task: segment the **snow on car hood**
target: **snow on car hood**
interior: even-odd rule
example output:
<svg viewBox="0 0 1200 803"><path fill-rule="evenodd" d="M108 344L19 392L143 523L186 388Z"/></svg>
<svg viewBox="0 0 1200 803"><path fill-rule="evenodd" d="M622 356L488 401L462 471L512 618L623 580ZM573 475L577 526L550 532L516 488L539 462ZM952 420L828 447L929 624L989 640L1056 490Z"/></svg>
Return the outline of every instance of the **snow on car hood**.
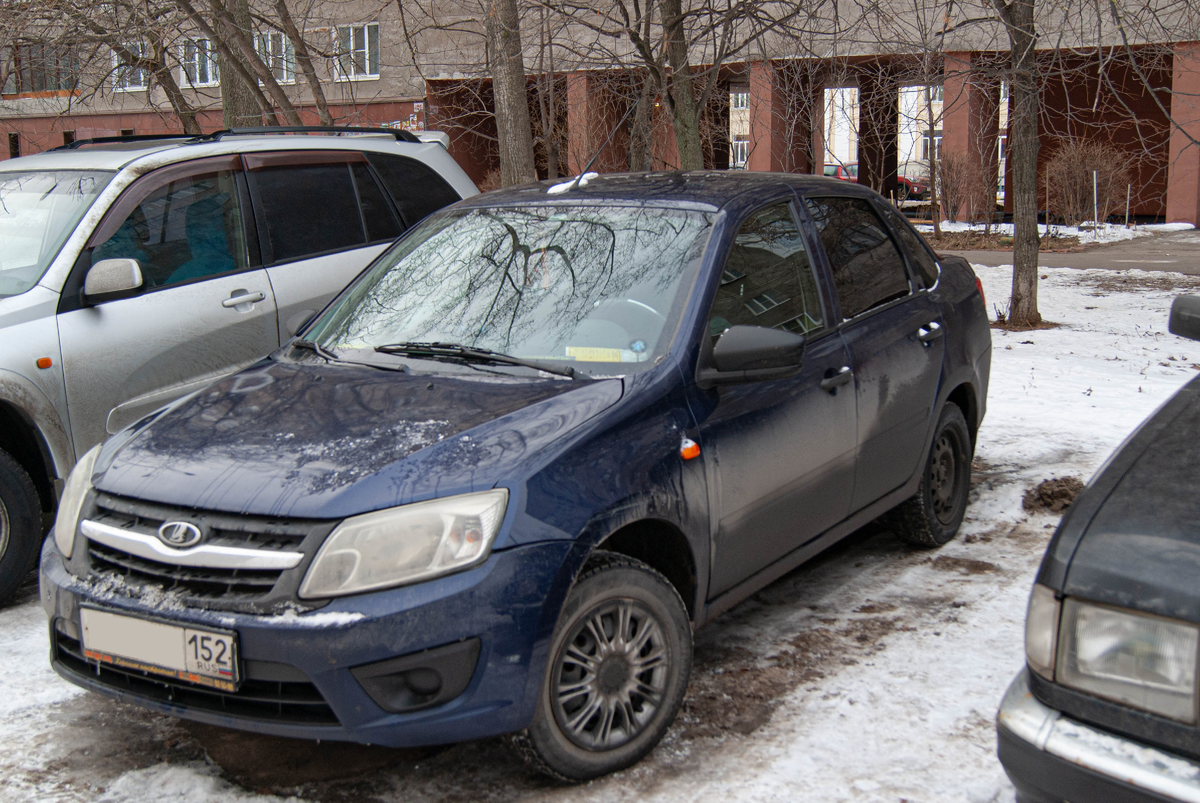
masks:
<svg viewBox="0 0 1200 803"><path fill-rule="evenodd" d="M498 481L521 481L524 467L564 434L616 402L622 394L622 380L567 380L477 374L410 374L339 364L265 362L224 380L108 443L98 463L104 471L95 478L96 488L109 493L175 505L248 514L314 518L338 518L420 499L493 487Z"/></svg>

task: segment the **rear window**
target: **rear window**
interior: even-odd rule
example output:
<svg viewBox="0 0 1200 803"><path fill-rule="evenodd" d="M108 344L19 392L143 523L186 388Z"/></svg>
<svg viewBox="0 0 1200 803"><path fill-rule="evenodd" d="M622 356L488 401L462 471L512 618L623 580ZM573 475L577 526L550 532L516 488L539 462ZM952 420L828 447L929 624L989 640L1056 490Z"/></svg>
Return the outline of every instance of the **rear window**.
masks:
<svg viewBox="0 0 1200 803"><path fill-rule="evenodd" d="M370 152L365 155L378 172L409 227L430 214L461 199L458 193L435 171L418 161L393 154Z"/></svg>

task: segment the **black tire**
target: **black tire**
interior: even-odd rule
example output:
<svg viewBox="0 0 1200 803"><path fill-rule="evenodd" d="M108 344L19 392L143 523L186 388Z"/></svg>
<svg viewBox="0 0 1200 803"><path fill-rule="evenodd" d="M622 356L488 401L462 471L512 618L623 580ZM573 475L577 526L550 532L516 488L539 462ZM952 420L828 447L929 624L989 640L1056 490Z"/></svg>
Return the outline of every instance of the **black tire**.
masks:
<svg viewBox="0 0 1200 803"><path fill-rule="evenodd" d="M921 482L916 494L893 509L887 516L887 522L899 540L919 547L932 548L942 546L955 536L964 516L968 497L973 447L965 419L958 405L948 402L942 410L928 456L924 464Z"/></svg>
<svg viewBox="0 0 1200 803"><path fill-rule="evenodd" d="M910 190L907 184L901 183L897 186L896 197L897 203L902 203L910 199Z"/></svg>
<svg viewBox="0 0 1200 803"><path fill-rule="evenodd" d="M597 552L588 560L567 597L552 639L547 670L540 690L536 718L530 727L510 737L511 745L536 769L563 782L581 782L628 767L641 759L655 747L677 715L686 691L692 663L692 631L683 601L665 577L642 562L616 553ZM619 635L621 629L634 636L629 647Z"/></svg>
<svg viewBox="0 0 1200 803"><path fill-rule="evenodd" d="M41 507L34 484L24 469L6 452L0 450L0 604L10 598L23 583L36 563L41 543Z"/></svg>

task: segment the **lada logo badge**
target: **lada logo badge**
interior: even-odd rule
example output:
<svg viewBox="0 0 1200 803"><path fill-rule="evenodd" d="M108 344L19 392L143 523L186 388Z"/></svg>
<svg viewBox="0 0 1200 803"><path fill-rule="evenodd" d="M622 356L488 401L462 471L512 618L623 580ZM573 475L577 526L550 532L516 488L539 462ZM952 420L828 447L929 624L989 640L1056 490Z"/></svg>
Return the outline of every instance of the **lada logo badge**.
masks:
<svg viewBox="0 0 1200 803"><path fill-rule="evenodd" d="M193 524L187 522L171 521L161 525L157 531L158 537L166 545L177 548L186 548L194 545L201 540L202 534L199 528Z"/></svg>

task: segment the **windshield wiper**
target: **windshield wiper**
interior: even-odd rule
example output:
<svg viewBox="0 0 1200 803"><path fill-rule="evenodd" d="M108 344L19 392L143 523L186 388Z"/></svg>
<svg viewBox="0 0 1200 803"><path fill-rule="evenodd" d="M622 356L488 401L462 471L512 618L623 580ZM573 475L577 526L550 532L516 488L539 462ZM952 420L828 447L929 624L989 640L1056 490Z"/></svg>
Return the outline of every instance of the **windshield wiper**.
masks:
<svg viewBox="0 0 1200 803"><path fill-rule="evenodd" d="M408 356L419 358L456 360L468 363L523 366L549 373L574 378L575 370L572 366L559 367L538 361L519 358L486 349L446 343L405 342L375 346L374 350L379 353Z"/></svg>
<svg viewBox="0 0 1200 803"><path fill-rule="evenodd" d="M355 365L396 372L407 372L404 365L397 367L345 359L329 351L317 341L300 338L291 341L291 346L312 351L328 362L332 362Z"/></svg>

